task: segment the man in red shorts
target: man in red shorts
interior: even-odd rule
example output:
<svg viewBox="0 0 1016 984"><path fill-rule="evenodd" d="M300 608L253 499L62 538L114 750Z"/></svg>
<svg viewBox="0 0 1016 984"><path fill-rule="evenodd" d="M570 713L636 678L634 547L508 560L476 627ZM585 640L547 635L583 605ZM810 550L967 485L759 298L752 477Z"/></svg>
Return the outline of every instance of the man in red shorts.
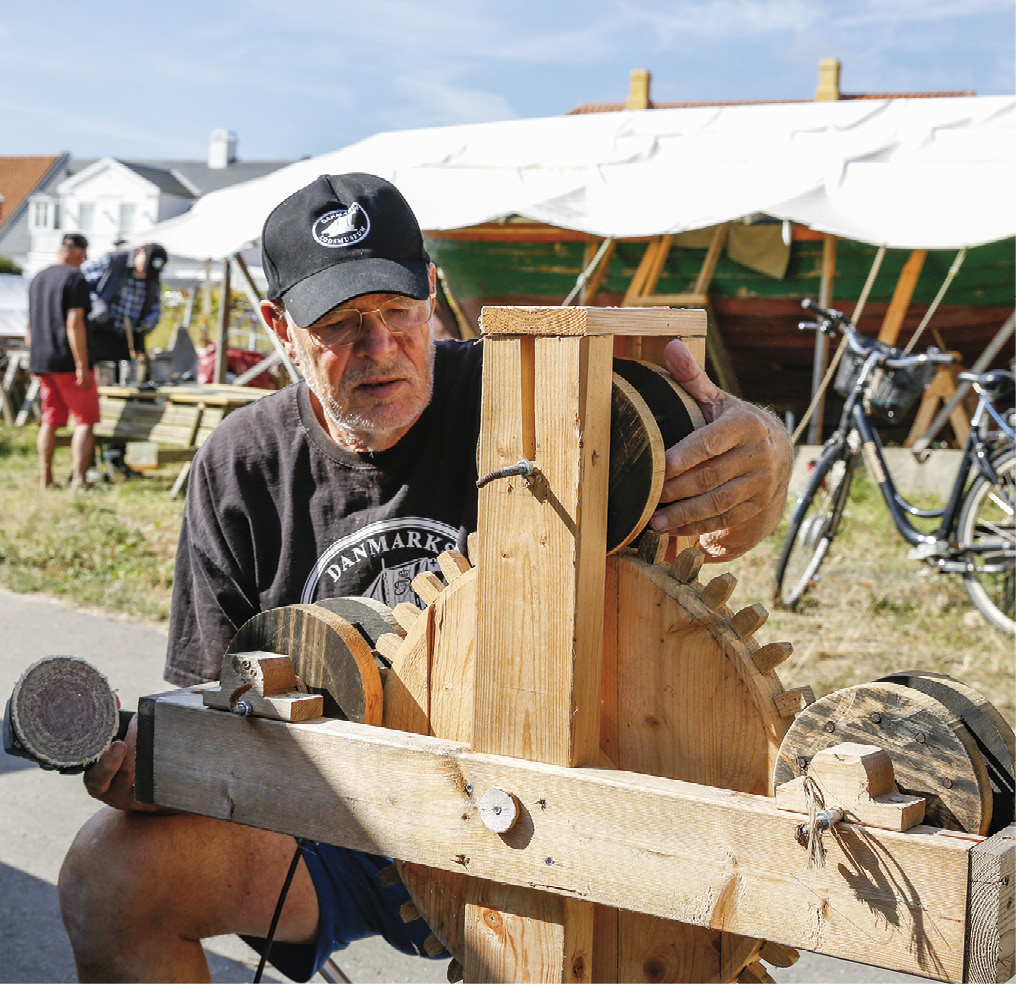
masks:
<svg viewBox="0 0 1016 984"><path fill-rule="evenodd" d="M91 462L94 444L93 427L99 420L99 397L88 349L86 316L90 308L89 288L79 269L86 257L87 241L83 235L72 233L64 236L57 256L58 262L37 274L29 287L29 316L25 338L30 351L29 371L39 380L42 405L42 421L37 440L41 488L53 486L52 464L57 432L73 414L75 427L71 442L72 458L72 485L87 487L86 473Z"/></svg>

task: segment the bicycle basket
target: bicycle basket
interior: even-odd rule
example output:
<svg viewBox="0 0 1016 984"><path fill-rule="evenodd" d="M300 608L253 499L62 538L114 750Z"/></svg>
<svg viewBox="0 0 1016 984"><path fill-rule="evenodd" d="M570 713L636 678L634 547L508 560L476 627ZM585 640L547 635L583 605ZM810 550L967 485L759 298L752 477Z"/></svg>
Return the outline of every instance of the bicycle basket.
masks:
<svg viewBox="0 0 1016 984"><path fill-rule="evenodd" d="M856 354L851 350L847 350L843 355L837 368L836 375L833 382L833 388L836 393L845 398L852 392L862 368L864 361L864 357Z"/></svg>
<svg viewBox="0 0 1016 984"><path fill-rule="evenodd" d="M865 408L873 415L879 417L888 422L898 422L911 408L924 391L935 375L936 367L931 362L900 369L888 369L880 366L873 370L865 401ZM899 350L893 350L895 356Z"/></svg>

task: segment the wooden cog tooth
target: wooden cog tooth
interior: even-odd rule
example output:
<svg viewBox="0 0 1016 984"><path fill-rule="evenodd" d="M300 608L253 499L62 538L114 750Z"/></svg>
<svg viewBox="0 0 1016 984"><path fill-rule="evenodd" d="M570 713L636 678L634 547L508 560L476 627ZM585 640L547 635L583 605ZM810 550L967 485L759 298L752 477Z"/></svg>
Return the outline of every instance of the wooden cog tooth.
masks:
<svg viewBox="0 0 1016 984"><path fill-rule="evenodd" d="M701 595L702 601L711 608L716 609L725 604L736 587L737 581L733 574L726 572L712 579L702 588Z"/></svg>
<svg viewBox="0 0 1016 984"><path fill-rule="evenodd" d="M410 899L401 904L399 911L403 923L409 923L421 918L421 914L413 901Z"/></svg>
<svg viewBox="0 0 1016 984"><path fill-rule="evenodd" d="M447 971L447 979L450 984L459 984L463 979L463 965L458 959L454 958L450 961Z"/></svg>
<svg viewBox="0 0 1016 984"><path fill-rule="evenodd" d="M450 584L472 567L470 562L460 551L452 549L442 552L436 557L439 567L447 583Z"/></svg>
<svg viewBox="0 0 1016 984"><path fill-rule="evenodd" d="M426 605L431 605L445 586L433 571L421 571L411 582L413 588Z"/></svg>
<svg viewBox="0 0 1016 984"><path fill-rule="evenodd" d="M732 616L730 623L731 628L742 640L755 632L767 621L769 614L768 610L761 604L753 604L742 609Z"/></svg>
<svg viewBox="0 0 1016 984"><path fill-rule="evenodd" d="M680 582L686 584L695 581L704 561L704 554L696 548L690 547L678 554L671 566L671 574Z"/></svg>
<svg viewBox="0 0 1016 984"><path fill-rule="evenodd" d="M472 566L479 566L480 556L480 541L478 532L474 532L467 535L467 555Z"/></svg>
<svg viewBox="0 0 1016 984"><path fill-rule="evenodd" d="M443 943L439 940L437 936L433 934L428 935L423 944L423 948L429 957L437 957L446 951Z"/></svg>
<svg viewBox="0 0 1016 984"><path fill-rule="evenodd" d="M756 961L747 965L736 978L739 984L771 984L775 984L774 978L769 975L762 963Z"/></svg>
<svg viewBox="0 0 1016 984"><path fill-rule="evenodd" d="M379 869L377 873L378 881L382 886L389 887L400 883L401 879L396 865L393 863Z"/></svg>
<svg viewBox="0 0 1016 984"><path fill-rule="evenodd" d="M421 614L421 609L407 602L402 602L393 609L393 614L396 620L403 629L408 632Z"/></svg>
<svg viewBox="0 0 1016 984"><path fill-rule="evenodd" d="M769 964L778 968L786 968L795 964L799 960L800 954L795 948L768 941L763 944L759 956Z"/></svg>
<svg viewBox="0 0 1016 984"><path fill-rule="evenodd" d="M810 685L783 692L774 697L774 702L781 717L790 717L799 713L816 700Z"/></svg>
<svg viewBox="0 0 1016 984"><path fill-rule="evenodd" d="M793 645L788 642L773 642L760 647L751 657L760 673L765 674L769 672L786 660L793 652Z"/></svg>
<svg viewBox="0 0 1016 984"><path fill-rule="evenodd" d="M390 662L394 660L402 645L404 637L396 634L394 632L379 636L375 643L376 652Z"/></svg>
<svg viewBox="0 0 1016 984"><path fill-rule="evenodd" d="M656 565L664 561L669 543L669 538L667 534L662 534L647 527L639 537L634 545L637 557L644 562L651 565Z"/></svg>

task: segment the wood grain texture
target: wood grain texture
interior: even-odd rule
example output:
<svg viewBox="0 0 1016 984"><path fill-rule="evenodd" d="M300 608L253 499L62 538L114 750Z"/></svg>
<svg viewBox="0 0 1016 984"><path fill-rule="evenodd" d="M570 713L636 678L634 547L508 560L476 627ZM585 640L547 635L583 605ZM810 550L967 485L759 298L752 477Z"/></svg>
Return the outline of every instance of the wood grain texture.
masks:
<svg viewBox="0 0 1016 984"><path fill-rule="evenodd" d="M973 847L969 854L969 922L965 979L973 984L992 984L1010 980L1016 970L1014 951L1016 942L1016 826L1010 825L989 839Z"/></svg>
<svg viewBox="0 0 1016 984"><path fill-rule="evenodd" d="M634 335L662 335L680 337L704 337L706 332L706 312L698 309L656 309L589 307L509 307L487 306L482 309L480 317L481 332L485 336L518 335L561 336Z"/></svg>
<svg viewBox="0 0 1016 984"><path fill-rule="evenodd" d="M773 777L774 787L805 774L808 762L821 750L845 741L886 748L892 760L900 791L926 798L925 822L938 827L984 834L990 824L992 802L990 785L984 763L973 739L945 706L922 692L895 683L875 683L846 688L819 699L798 715L782 743Z"/></svg>

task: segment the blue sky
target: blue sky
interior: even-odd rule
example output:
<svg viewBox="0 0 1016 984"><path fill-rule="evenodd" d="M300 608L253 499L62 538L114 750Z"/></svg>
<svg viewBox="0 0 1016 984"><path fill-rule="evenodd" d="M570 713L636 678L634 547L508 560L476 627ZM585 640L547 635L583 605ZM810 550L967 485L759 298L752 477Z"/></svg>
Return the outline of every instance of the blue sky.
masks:
<svg viewBox="0 0 1016 984"><path fill-rule="evenodd" d="M175 0L171 3L8 0L0 26L0 85L1 153L94 156L204 158L212 129L234 130L242 159L289 159L331 151L383 130L557 115L585 101L624 101L632 68L649 68L656 100L796 99L813 97L820 58L839 57L843 92L903 92L971 89L980 95L1013 94L1016 54L1016 4L1011 0L450 0Z"/></svg>

